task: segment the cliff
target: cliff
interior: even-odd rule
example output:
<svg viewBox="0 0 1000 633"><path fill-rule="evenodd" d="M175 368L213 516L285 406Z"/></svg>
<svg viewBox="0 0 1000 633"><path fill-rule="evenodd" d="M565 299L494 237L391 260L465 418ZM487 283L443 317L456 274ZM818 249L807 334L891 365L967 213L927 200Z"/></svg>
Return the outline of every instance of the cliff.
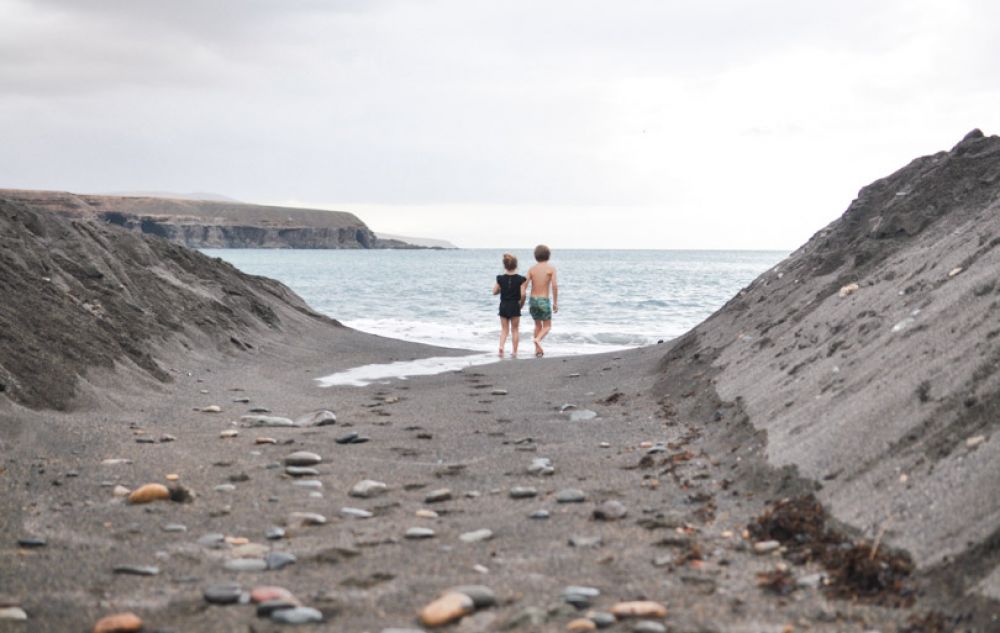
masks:
<svg viewBox="0 0 1000 633"><path fill-rule="evenodd" d="M819 497L835 516L867 535L909 550L922 571L947 576L956 601L975 594L1000 598L1000 360L1000 282L1000 138L973 131L951 150L916 159L895 173L862 189L845 213L773 269L762 275L676 345L662 364L661 391L666 394L684 363L700 363L722 401L736 406L744 416L716 417L734 434L742 420L766 435L766 457L772 465L791 468L817 484Z"/></svg>
<svg viewBox="0 0 1000 633"><path fill-rule="evenodd" d="M255 205L231 202L138 196L89 195L47 191L11 190L0 190L0 197L73 218L93 218L137 232L158 236L191 248L269 248L344 249L421 248L399 240L378 238L356 215L344 212Z"/></svg>

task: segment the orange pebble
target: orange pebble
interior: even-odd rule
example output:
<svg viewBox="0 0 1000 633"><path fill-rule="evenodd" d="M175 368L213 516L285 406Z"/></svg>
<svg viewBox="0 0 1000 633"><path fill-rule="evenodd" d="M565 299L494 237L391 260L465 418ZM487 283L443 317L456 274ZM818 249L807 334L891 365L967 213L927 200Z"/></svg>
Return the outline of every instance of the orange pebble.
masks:
<svg viewBox="0 0 1000 633"><path fill-rule="evenodd" d="M93 633L133 633L141 630L143 626L143 621L133 613L127 612L107 616L99 620L94 626Z"/></svg>

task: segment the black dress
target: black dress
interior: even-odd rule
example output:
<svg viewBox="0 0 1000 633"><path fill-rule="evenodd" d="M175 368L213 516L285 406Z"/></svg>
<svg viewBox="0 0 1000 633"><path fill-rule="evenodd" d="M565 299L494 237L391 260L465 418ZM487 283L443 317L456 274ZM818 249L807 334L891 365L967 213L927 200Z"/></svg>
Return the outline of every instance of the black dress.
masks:
<svg viewBox="0 0 1000 633"><path fill-rule="evenodd" d="M497 275L496 281L500 288L500 295L499 316L505 318L521 317L521 308L520 304L521 294L521 287L527 279L519 274L510 275L504 274Z"/></svg>

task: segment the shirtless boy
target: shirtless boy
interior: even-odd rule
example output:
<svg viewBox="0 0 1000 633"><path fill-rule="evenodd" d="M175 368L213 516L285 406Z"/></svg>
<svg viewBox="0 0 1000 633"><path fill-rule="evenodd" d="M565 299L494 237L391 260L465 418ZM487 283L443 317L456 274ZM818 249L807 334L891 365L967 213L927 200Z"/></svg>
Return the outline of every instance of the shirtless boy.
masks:
<svg viewBox="0 0 1000 633"><path fill-rule="evenodd" d="M534 257L538 263L528 271L527 276L531 286L529 301L529 310L535 324L533 340L537 357L543 356L544 352L540 343L550 331L552 314L558 312L558 290L556 269L548 263L551 253L549 247L539 244L534 250ZM550 286L552 293L552 298L550 303L549 294Z"/></svg>

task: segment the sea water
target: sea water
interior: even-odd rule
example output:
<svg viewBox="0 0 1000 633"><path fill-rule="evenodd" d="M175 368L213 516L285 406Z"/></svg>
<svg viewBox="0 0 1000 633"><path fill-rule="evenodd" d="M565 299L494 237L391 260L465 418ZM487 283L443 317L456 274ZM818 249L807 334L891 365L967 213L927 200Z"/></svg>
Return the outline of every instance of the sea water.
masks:
<svg viewBox="0 0 1000 633"><path fill-rule="evenodd" d="M290 287L314 309L359 330L400 339L495 354L499 335L498 298L490 294L497 274L502 273L502 250L482 249L436 250L344 250L206 249L205 254L228 261L244 272L275 278ZM771 251L564 250L555 250L551 262L558 269L559 311L554 317L552 331L545 341L546 355L596 353L652 344L678 337L714 312L757 276L780 261L788 253ZM532 356L531 336L533 325L526 306L521 321L521 356ZM534 262L530 249L513 249L523 275Z"/></svg>

